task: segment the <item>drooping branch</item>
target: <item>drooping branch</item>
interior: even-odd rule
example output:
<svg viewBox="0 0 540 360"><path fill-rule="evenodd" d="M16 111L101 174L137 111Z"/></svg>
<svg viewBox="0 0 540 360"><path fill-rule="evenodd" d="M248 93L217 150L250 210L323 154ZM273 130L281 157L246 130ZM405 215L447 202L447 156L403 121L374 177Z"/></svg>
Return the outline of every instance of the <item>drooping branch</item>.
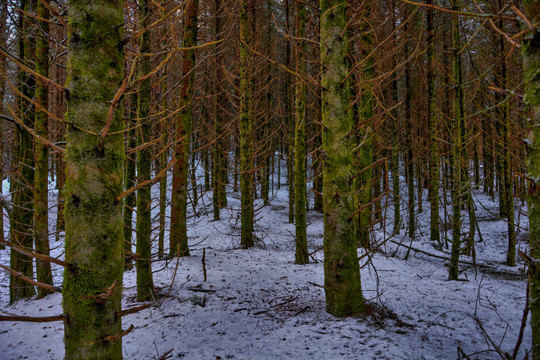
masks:
<svg viewBox="0 0 540 360"><path fill-rule="evenodd" d="M66 267L70 267L74 265L56 258L36 253L26 250L23 249L18 246L17 245L7 241L0 241L0 245L4 245L7 246L11 248L15 251L27 256L29 256L44 262L49 262L54 263L58 265Z"/></svg>

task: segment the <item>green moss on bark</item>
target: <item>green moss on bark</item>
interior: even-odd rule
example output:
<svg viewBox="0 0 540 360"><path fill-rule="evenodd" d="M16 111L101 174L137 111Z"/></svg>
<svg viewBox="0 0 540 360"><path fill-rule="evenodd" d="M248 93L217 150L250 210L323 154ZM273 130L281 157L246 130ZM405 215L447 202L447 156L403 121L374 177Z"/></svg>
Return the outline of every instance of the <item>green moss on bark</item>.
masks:
<svg viewBox="0 0 540 360"><path fill-rule="evenodd" d="M527 173L529 180L528 206L529 210L529 239L530 255L537 265L540 260L540 193L539 189L540 181L540 34L537 28L536 33L528 32L525 36L522 49L525 89L525 96L524 100L529 110L529 115L527 121L528 132L527 136L528 142ZM532 359L540 359L540 272L537 268L529 276L529 305L531 312L532 344ZM526 16L534 25L540 21L540 0L525 0L523 4Z"/></svg>
<svg viewBox="0 0 540 360"><path fill-rule="evenodd" d="M321 54L322 72L321 76L322 96L322 113L323 131L322 146L325 153L323 182L324 192L323 196L324 218L324 259L326 310L336 316L347 316L364 311L364 303L361 291L360 275L357 254L357 244L352 216L354 211L353 164L352 151L354 147L352 131L354 123L353 116L349 102L351 97L350 82L348 78L350 66L347 56L346 10L348 5L346 1L331 2L327 0L321 0Z"/></svg>
<svg viewBox="0 0 540 360"><path fill-rule="evenodd" d="M104 341L106 337L121 333L121 319L116 315L121 307L122 276L124 267L122 203L115 198L123 191L123 175L124 151L120 111L115 111L109 132L102 142L97 134L105 127L110 103L123 80L123 0L97 1L71 0L69 10L69 24L73 32L69 35L67 88L69 92L66 120L68 124L66 138L67 143L65 195L66 261L74 265L65 270L64 279L63 302L64 311L68 318L65 324L65 359L122 359L122 338L111 341ZM111 293L104 301L98 301L98 294Z"/></svg>

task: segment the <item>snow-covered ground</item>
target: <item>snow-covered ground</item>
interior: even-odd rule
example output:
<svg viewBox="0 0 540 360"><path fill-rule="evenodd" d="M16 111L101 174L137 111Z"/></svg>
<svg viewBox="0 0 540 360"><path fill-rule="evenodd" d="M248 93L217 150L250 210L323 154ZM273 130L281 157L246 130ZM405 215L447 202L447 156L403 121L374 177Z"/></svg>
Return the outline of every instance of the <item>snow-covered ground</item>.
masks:
<svg viewBox="0 0 540 360"><path fill-rule="evenodd" d="M210 191L199 202L198 215L190 218L189 233L192 257L153 262L154 281L160 295L151 308L123 317L123 329L134 324L134 330L123 338L124 359L158 359L170 350L170 359L455 359L468 357L472 359L495 359L501 357L494 349L512 354L519 334L525 302L526 278L523 264L519 259L516 267L505 267L506 224L497 219L498 205L480 191L475 191L477 211L483 242L476 244L477 268L464 264L460 277L462 281L447 281L448 269L446 261L412 251L387 240L378 251L361 259L362 291L370 309L367 314L346 318L336 318L326 314L323 284L322 242L323 216L310 210L308 217L308 239L313 262L302 266L294 264L294 225L288 224L287 187L282 185L268 206L259 208L256 229L258 240L255 249L239 249L238 195L229 191L229 209L222 210L222 221L212 221ZM64 354L62 322L46 323L0 322L0 359L62 359ZM35 316L62 314L61 295L56 293L41 300L29 299L8 306L8 275L0 272L0 306L3 314ZM415 240L411 240L404 229L390 240L444 257L449 257L449 249L436 250L429 241L429 205L424 192L424 212L417 217L420 227ZM135 268L124 275L124 308L136 307ZM527 322L518 358L522 360L531 346L530 326ZM54 256L62 256L62 241L50 236ZM389 238L377 225L371 235L374 241L383 242ZM516 218L522 228L527 228L525 209L516 209ZM518 230L519 249L526 251L526 230ZM0 263L9 265L9 252L0 249ZM388 227L391 231L393 210L391 206L386 210ZM61 269L54 267L55 284L61 285ZM203 277L202 249L205 249L206 283ZM359 257L366 253L363 249L358 249ZM470 257L462 256L462 260L472 262ZM464 215L464 230L469 227ZM51 216L51 231L56 220Z"/></svg>

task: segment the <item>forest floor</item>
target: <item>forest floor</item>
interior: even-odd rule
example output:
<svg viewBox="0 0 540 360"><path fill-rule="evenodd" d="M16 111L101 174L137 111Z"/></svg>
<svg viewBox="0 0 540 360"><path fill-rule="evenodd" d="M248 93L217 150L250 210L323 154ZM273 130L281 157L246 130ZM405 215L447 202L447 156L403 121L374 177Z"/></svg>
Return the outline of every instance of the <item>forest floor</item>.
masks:
<svg viewBox="0 0 540 360"><path fill-rule="evenodd" d="M258 239L255 249L239 249L238 194L229 193L229 209L222 210L222 221L212 221L211 191L202 197L195 214L188 221L191 257L153 262L154 280L160 294L151 307L123 318L123 329L134 324L134 330L123 338L124 359L158 359L170 350L170 359L495 359L513 353L520 331L526 296L526 278L524 264L519 258L517 267L504 266L507 244L505 223L498 219L498 204L480 191L474 191L478 218L483 241L476 244L476 267L462 263L460 281L448 281L447 261L411 250L396 243L448 258L450 249L437 250L429 240L429 205L424 191L423 212L417 217L418 229L416 239L411 240L401 228L401 234L391 237L376 226L371 235L373 241L381 244L378 250L361 259L362 290L370 309L369 313L347 318L336 318L326 313L323 285L323 216L311 210L308 215L308 240L313 262L307 265L294 265L294 226L288 223L287 185L275 192L269 206L258 208L256 230ZM62 359L64 355L62 322L46 323L0 322L0 359ZM8 275L0 272L0 313L33 316L62 314L61 294L54 294L40 300L28 299L8 306ZM518 249L527 250L527 229L526 207L516 200L516 220L518 224ZM124 274L124 308L136 307L135 268ZM528 320L517 359L523 359L531 346L531 331ZM51 245L55 256L62 257L63 242L51 236ZM9 250L0 250L0 263L9 265ZM62 270L54 266L54 283L61 286ZM388 230L393 228L392 206L386 210ZM203 273L203 250L205 254L206 282ZM472 262L472 257L462 256L460 260ZM56 221L51 211L51 231ZM464 212L464 232L469 228ZM358 249L358 255L363 256L366 250Z"/></svg>

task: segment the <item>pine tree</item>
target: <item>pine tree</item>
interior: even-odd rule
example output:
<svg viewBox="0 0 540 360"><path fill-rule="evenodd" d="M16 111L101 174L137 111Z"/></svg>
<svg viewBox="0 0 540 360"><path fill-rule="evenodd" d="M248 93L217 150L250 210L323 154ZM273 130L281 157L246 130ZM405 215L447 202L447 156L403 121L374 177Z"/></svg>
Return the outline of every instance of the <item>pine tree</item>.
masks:
<svg viewBox="0 0 540 360"><path fill-rule="evenodd" d="M27 129L32 127L31 121L35 119L34 108L30 102L35 92L35 77L21 68L18 73L19 91L18 98L19 120L15 135L14 159L16 163L14 179L11 180L11 192L13 196L12 200L14 204L11 219L11 242L20 246L27 250L33 250L33 237L31 232L33 216L33 206L34 196L33 192L34 174L33 138ZM31 68L34 61L35 51L35 30L32 23L33 18L29 16L34 14L36 2L32 0L22 0L20 4L18 31L19 59ZM10 268L29 278L33 278L33 263L32 259L11 249ZM10 275L10 303L22 298L34 296L35 292L33 287L17 277Z"/></svg>
<svg viewBox="0 0 540 360"><path fill-rule="evenodd" d="M254 210L253 201L254 187L253 150L253 122L252 113L250 109L250 101L252 84L248 72L249 50L249 41L248 10L249 2L254 0L241 0L240 9L240 91L240 118L239 123L240 137L240 180L241 202L241 246L247 248L254 246L253 228L254 224Z"/></svg>
<svg viewBox="0 0 540 360"><path fill-rule="evenodd" d="M69 6L69 40L67 89L69 93L66 117L67 129L66 139L67 143L65 200L65 259L70 265L64 272L63 307L68 319L65 323L65 359L122 359L122 337L106 340L122 332L121 319L117 314L121 309L122 276L124 267L123 246L123 228L122 203L116 199L122 192L124 153L121 112L114 109L113 100L123 81L123 43L124 5L122 0L71 0Z"/></svg>
<svg viewBox="0 0 540 360"><path fill-rule="evenodd" d="M137 191L136 234L136 259L137 281L137 295L138 301L147 301L153 298L154 289L151 266L151 185L141 186L151 179L151 161L150 146L143 146L150 141L151 134L150 111L151 92L150 79L147 75L150 71L150 33L147 29L150 23L149 8L148 0L140 0L138 13L139 19L139 29L142 33L139 39L139 50L142 56L139 57L138 66L139 78L147 77L139 83L137 102L137 113L138 125L136 133L139 150L137 156L137 183L139 187Z"/></svg>
<svg viewBox="0 0 540 360"><path fill-rule="evenodd" d="M191 145L191 136L193 115L192 112L192 104L195 78L193 69L195 68L195 51L192 47L196 45L197 41L197 24L198 0L189 0L186 5L184 20L182 75L182 85L180 95L180 108L177 126L175 153L176 161L173 171L173 184L171 208L171 220L170 249L171 255L189 256L189 250L187 234L187 213L189 158Z"/></svg>
<svg viewBox="0 0 540 360"><path fill-rule="evenodd" d="M34 180L35 184L34 201L35 249L37 253L49 256L48 205L48 171L49 169L48 148L46 144L39 139L35 141L35 165ZM49 78L49 22L48 24L49 13L42 2L38 2L37 6L38 26L38 30L36 44L36 72L45 78ZM35 121L34 125L36 135L44 139L48 138L48 83L39 77L36 80L36 89L35 93L36 105ZM36 265L37 281L46 284L52 285L52 275L50 263L37 260ZM43 297L51 292L41 287L38 290L38 297Z"/></svg>
<svg viewBox="0 0 540 360"><path fill-rule="evenodd" d="M296 81L295 106L295 140L294 165L295 173L294 184L295 202L296 206L295 217L295 227L296 249L295 256L297 264L304 264L309 263L309 256L307 247L306 222L306 198L305 137L305 125L306 97L304 80L298 77ZM301 39L305 36L306 9L303 3L298 1L296 12L296 36ZM296 68L297 76L304 76L306 68L305 57L306 47L304 41L301 40L296 52Z"/></svg>
<svg viewBox="0 0 540 360"><path fill-rule="evenodd" d="M529 30L523 39L522 49L525 89L525 96L524 100L529 110L527 129L528 154L527 165L527 173L529 180L528 206L529 210L529 239L530 255L533 262L529 271L529 305L531 312L532 344L532 359L540 359L540 270L536 267L540 262L540 71L540 37L537 28L533 32ZM523 5L525 15L532 24L538 24L540 20L540 0L524 0Z"/></svg>
<svg viewBox="0 0 540 360"><path fill-rule="evenodd" d="M352 152L355 147L353 132L354 120L350 105L351 93L349 74L351 69L347 54L348 40L346 28L348 3L343 0L333 2L321 0L320 38L322 71L321 75L322 97L323 149L325 153L323 182L324 192L323 196L324 220L324 270L325 276L326 310L336 316L346 316L361 312L364 308L364 301L362 296L355 230L352 220L354 209L354 189L352 185L353 171L353 157Z"/></svg>

